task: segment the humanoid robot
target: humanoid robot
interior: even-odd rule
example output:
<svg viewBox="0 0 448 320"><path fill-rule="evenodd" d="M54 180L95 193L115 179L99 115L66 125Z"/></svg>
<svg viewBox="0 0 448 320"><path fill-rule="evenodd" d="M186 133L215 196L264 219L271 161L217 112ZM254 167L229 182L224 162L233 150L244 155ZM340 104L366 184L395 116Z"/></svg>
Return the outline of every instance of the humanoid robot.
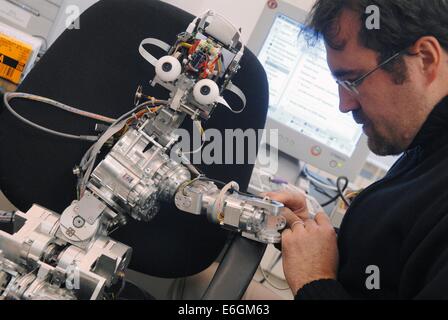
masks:
<svg viewBox="0 0 448 320"><path fill-rule="evenodd" d="M177 208L188 214L203 215L211 222L240 233L246 238L265 243L278 243L281 238L279 231L285 227L286 221L280 214L283 205L269 199L241 193L236 182L224 183L206 177L189 162L184 151L175 147L179 141L177 130L189 117L204 139L202 122L211 118L216 107L223 106L235 113L240 113L247 104L243 92L232 83L232 77L237 73L244 50L240 32L222 16L210 11L193 21L172 46L156 39L145 39L138 48L142 56L155 67L156 75L151 84L163 86L170 92L169 100L160 100L144 94L140 86L137 90L134 109L117 119L111 119L87 113L44 98L18 93L5 94L5 104L10 112L21 118L10 106L10 99L25 98L47 102L71 112L99 118L108 123L100 137L76 137L94 142L74 171L78 178L77 190L78 198L59 215L36 204L25 214L19 211L15 215L15 234L0 232L0 296L4 299L113 299L118 296L124 282L124 272L130 261L132 249L112 239L109 234L127 222L129 218L149 222L159 211L159 202L174 202ZM241 99L243 108L237 110L228 105L222 95L228 89ZM160 47L168 54L158 60L144 48L150 45ZM96 162L99 153L109 147L109 151L102 162ZM40 129L56 132L34 125Z"/></svg>

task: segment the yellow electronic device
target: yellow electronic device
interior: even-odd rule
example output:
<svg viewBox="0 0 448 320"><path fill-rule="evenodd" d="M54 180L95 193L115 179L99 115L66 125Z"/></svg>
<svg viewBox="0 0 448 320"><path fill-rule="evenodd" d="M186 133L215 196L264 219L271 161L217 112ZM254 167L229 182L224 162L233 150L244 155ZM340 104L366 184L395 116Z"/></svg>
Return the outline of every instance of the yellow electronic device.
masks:
<svg viewBox="0 0 448 320"><path fill-rule="evenodd" d="M22 77L23 72L31 56L33 50L32 46L25 43L2 33L0 33L0 77L8 80L16 84L19 84Z"/></svg>

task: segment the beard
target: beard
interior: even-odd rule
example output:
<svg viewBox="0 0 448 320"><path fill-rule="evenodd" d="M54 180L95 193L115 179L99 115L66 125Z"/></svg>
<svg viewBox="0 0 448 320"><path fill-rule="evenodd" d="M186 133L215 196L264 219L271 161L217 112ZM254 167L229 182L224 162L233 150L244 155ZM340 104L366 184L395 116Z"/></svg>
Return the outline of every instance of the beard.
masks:
<svg viewBox="0 0 448 320"><path fill-rule="evenodd" d="M361 110L356 110L352 112L354 118L357 123L363 123L365 126L365 132L368 138L368 146L371 151L375 154L379 156L392 156L399 155L405 151L406 147L403 147L402 144L397 141L392 141L380 133L375 128L372 122L365 116Z"/></svg>
<svg viewBox="0 0 448 320"><path fill-rule="evenodd" d="M372 137L368 136L368 146L371 151L375 154L379 156L396 156L402 154L405 150L405 148L386 142L385 140L379 137L374 136Z"/></svg>

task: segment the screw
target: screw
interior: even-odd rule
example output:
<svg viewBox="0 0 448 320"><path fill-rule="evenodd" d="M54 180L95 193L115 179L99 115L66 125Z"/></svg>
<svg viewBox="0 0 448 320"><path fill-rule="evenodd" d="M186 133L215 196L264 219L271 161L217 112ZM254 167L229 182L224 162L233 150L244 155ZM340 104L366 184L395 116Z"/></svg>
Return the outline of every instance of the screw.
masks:
<svg viewBox="0 0 448 320"><path fill-rule="evenodd" d="M74 218L73 222L73 226L75 226L77 228L82 228L84 226L85 222L85 221L82 217L78 216Z"/></svg>

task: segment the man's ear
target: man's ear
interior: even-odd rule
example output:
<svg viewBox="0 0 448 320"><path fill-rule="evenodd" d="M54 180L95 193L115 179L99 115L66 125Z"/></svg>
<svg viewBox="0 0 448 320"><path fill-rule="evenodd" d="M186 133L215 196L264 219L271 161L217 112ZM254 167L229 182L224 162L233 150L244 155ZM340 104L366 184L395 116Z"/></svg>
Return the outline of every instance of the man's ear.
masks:
<svg viewBox="0 0 448 320"><path fill-rule="evenodd" d="M431 36L426 36L419 39L414 45L411 49L411 52L416 53L419 58L419 72L424 75L428 83L432 83L437 77L440 69L440 65L442 61L443 48L441 46L439 42L435 37Z"/></svg>

